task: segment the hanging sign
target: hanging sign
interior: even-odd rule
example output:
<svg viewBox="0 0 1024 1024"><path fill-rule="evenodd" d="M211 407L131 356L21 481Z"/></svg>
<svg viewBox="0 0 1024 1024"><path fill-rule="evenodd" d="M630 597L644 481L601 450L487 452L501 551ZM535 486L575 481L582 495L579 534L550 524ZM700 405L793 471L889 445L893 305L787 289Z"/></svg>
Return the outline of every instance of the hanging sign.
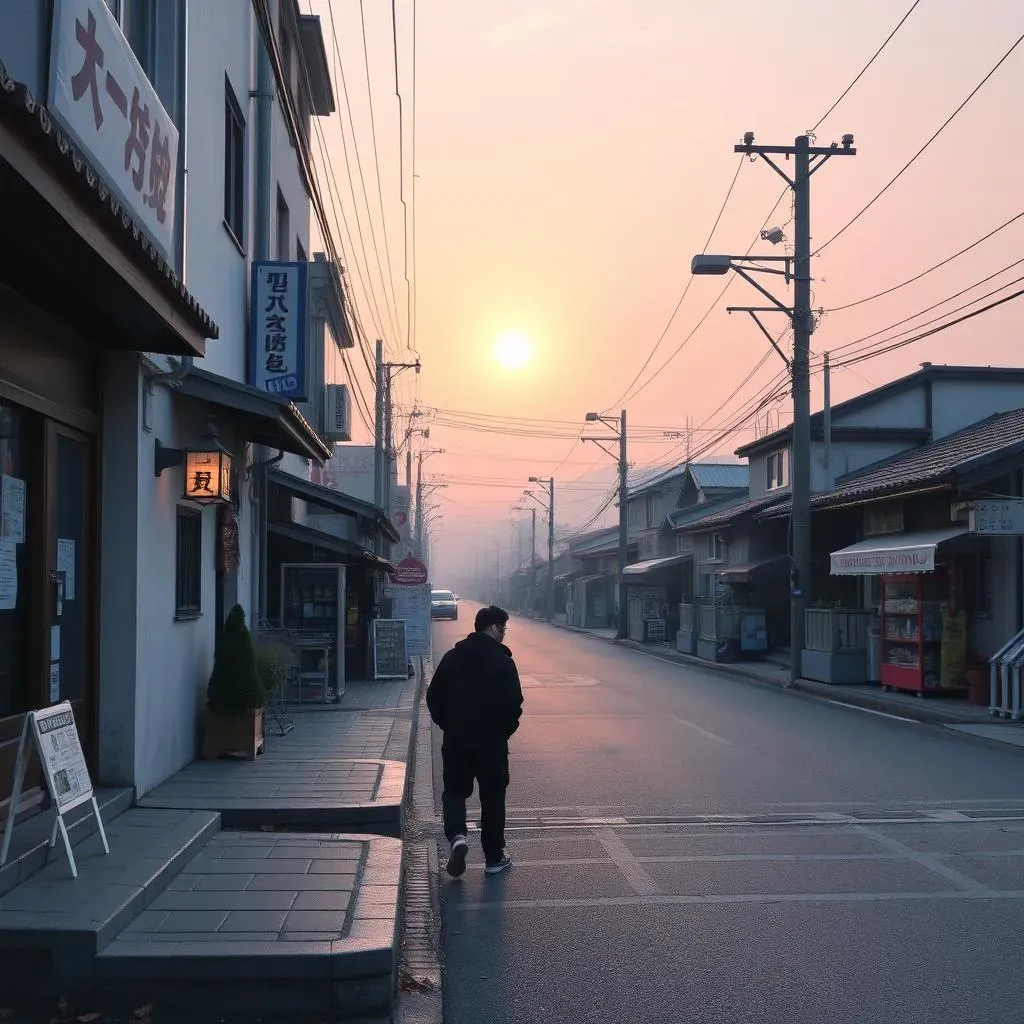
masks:
<svg viewBox="0 0 1024 1024"><path fill-rule="evenodd" d="M413 557L404 558L393 570L388 573L390 581L397 586L418 586L428 583L428 571L425 565L419 560Z"/></svg>
<svg viewBox="0 0 1024 1024"><path fill-rule="evenodd" d="M73 877L77 879L78 873L64 819L64 814L85 803L91 802L105 853L110 852L103 824L79 738L70 701L29 713L25 716L16 762L14 783L0 856L0 865L6 863L30 755L29 746L34 743L40 759L46 784L56 812L50 843L53 849L59 831L62 837Z"/></svg>

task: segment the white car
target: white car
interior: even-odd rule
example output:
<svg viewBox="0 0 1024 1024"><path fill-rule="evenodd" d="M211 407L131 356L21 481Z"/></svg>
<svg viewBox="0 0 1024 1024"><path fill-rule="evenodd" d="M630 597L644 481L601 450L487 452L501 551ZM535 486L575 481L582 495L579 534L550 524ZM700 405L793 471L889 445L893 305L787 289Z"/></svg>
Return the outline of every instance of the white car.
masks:
<svg viewBox="0 0 1024 1024"><path fill-rule="evenodd" d="M458 621L458 599L452 591L439 590L431 592L431 619L438 619L445 618Z"/></svg>

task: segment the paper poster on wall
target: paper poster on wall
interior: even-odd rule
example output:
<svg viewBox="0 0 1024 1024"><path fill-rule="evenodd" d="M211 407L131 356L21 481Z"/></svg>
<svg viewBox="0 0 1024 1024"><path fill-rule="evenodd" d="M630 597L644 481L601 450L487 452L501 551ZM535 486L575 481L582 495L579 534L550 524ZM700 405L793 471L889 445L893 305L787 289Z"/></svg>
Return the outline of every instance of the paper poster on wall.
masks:
<svg viewBox="0 0 1024 1024"><path fill-rule="evenodd" d="M60 666L59 662L54 662L50 664L49 677L49 699L51 704L56 703L60 700Z"/></svg>
<svg viewBox="0 0 1024 1024"><path fill-rule="evenodd" d="M75 599L75 556L76 542L72 539L59 538L57 542L57 572L64 572L64 600L71 601Z"/></svg>
<svg viewBox="0 0 1024 1024"><path fill-rule="evenodd" d="M25 543L25 480L4 473L0 485L0 505L2 505L2 537L12 540L17 544Z"/></svg>
<svg viewBox="0 0 1024 1024"><path fill-rule="evenodd" d="M0 541L0 610L14 610L17 605L18 586L17 567L17 547L15 541L3 537Z"/></svg>

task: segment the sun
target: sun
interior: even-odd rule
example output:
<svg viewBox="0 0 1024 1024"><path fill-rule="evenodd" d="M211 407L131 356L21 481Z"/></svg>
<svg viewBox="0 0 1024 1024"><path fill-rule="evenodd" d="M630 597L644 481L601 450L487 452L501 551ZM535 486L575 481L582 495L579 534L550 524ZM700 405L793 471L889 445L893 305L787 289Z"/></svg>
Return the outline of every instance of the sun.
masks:
<svg viewBox="0 0 1024 1024"><path fill-rule="evenodd" d="M507 370L516 370L520 369L530 362L532 355L532 345L530 340L524 333L513 331L506 331L497 338L494 344L494 356L499 364Z"/></svg>

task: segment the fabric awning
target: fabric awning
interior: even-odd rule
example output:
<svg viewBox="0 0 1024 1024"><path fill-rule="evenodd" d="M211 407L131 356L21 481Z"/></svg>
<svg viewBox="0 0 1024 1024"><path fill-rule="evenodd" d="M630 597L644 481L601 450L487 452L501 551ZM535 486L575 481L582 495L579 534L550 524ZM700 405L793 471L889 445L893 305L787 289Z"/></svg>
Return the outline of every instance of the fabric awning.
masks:
<svg viewBox="0 0 1024 1024"><path fill-rule="evenodd" d="M294 404L253 387L198 368L192 368L178 385L177 393L228 412L237 423L244 440L293 453L322 463L329 459L332 453Z"/></svg>
<svg viewBox="0 0 1024 1024"><path fill-rule="evenodd" d="M749 583L756 574L789 558L785 555L777 555L768 558L726 567L717 571L715 575L727 583Z"/></svg>
<svg viewBox="0 0 1024 1024"><path fill-rule="evenodd" d="M693 559L694 553L689 553L648 560L635 563L625 566L624 575L629 576L642 576L652 574L661 570L682 564L685 561Z"/></svg>
<svg viewBox="0 0 1024 1024"><path fill-rule="evenodd" d="M267 525L268 531L283 537L330 551L340 556L340 560L350 563L356 562L370 565L385 571L395 570L395 566L392 562L352 542L329 533L298 524L271 521Z"/></svg>
<svg viewBox="0 0 1024 1024"><path fill-rule="evenodd" d="M862 575L934 572L936 551L938 545L969 532L966 524L934 530L904 533L870 538L831 553L831 575Z"/></svg>

